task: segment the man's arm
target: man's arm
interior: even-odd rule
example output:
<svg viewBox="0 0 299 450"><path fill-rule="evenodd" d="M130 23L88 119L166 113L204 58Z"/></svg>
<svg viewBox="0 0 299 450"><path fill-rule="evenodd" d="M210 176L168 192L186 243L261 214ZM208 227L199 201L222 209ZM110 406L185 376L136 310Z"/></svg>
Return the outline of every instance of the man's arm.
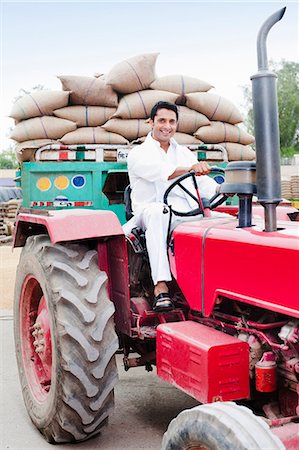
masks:
<svg viewBox="0 0 299 450"><path fill-rule="evenodd" d="M188 167L177 167L173 173L168 177L168 181L169 180L176 178L185 174L191 171L194 171L196 175L206 175L210 172L210 168L209 164L204 161L202 161L194 164Z"/></svg>

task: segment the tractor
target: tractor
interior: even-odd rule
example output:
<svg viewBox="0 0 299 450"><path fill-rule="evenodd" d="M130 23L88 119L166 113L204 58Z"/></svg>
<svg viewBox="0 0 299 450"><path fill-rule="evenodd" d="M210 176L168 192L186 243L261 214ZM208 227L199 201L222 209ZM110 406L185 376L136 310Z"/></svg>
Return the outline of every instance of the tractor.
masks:
<svg viewBox="0 0 299 450"><path fill-rule="evenodd" d="M228 163L219 199L198 199L198 208L188 213L187 220L173 228L169 226L168 253L173 279L170 286L176 309L165 312L154 312L151 305L153 292L143 230L135 229L126 237L116 215L111 211L79 210L24 210L19 213L14 238L14 247L23 247L16 275L14 315L14 329L17 360L24 401L30 418L49 443L62 443L83 441L97 434L106 423L114 404L114 388L118 380L115 354L122 349L124 370L142 366L149 371L155 366L159 377L198 400L202 405L182 412L170 424L164 436L162 446L164 450L203 449L210 450L239 449L299 449L299 212L291 207L281 206L279 134L275 74L268 70L266 40L269 30L284 16L284 8L271 15L262 25L257 39L258 71L252 78L257 163L243 161ZM221 205L222 199L236 193L240 201L238 207ZM175 187L184 187L184 176L176 180L165 194L164 203L168 204L169 192ZM126 190L127 211L130 215L130 190ZM213 215L211 209L227 214ZM253 204L253 196L257 196L258 204ZM182 215L179 210L172 213Z"/></svg>

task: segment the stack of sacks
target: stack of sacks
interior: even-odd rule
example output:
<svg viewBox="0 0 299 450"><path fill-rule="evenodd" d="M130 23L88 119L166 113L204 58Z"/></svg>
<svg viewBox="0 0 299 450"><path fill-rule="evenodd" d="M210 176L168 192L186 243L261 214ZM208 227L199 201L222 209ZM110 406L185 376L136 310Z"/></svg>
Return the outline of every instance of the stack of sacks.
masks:
<svg viewBox="0 0 299 450"><path fill-rule="evenodd" d="M115 120L109 123L109 119L115 115L119 107L119 98L125 94L140 90L147 89L149 85L155 78L155 64L158 54L146 54L131 58L114 66L107 75L101 75L97 77L59 77L62 83L63 90L71 90L70 101L71 105L82 105L77 107L72 106L53 112L56 116L75 120L78 128L75 132L68 133L60 139L63 144L127 144L135 138L146 135L149 130L149 125L144 123L144 121L138 121L115 124Z"/></svg>
<svg viewBox="0 0 299 450"><path fill-rule="evenodd" d="M147 119L149 118L151 109L157 101L167 101L173 103L184 103L185 99L185 93L191 92L195 89L206 90L212 88L209 84L191 77L183 77L179 75L169 76L155 79L153 67L151 80L149 76L146 84L142 82L142 89L138 78L136 76L129 84L127 74L129 61L129 68L132 60L128 60L114 67L108 74L105 81L121 94L125 94L120 99L118 108L111 118L103 127L107 130L117 132L117 129L122 134L130 141L143 140L150 130L150 126ZM203 115L184 106L179 106L180 112L180 122L175 138L179 143L186 144L199 144L202 142L192 135L200 126L209 124L209 120ZM157 55L155 55L155 62Z"/></svg>
<svg viewBox="0 0 299 450"><path fill-rule="evenodd" d="M249 146L255 139L239 126L243 119L237 108L228 100L218 95L208 92L213 86L207 82L190 76L172 75L156 78L155 67L158 53L137 55L117 64L106 74L101 74L93 77L73 76L60 76L64 95L70 97L63 106L36 108L35 113L41 123L39 131L29 133L36 141L29 143L26 138L27 149L38 146L46 145L49 141L38 141L42 138L56 139L63 144L125 144L144 140L151 128L148 119L152 108L155 103L162 100L178 104L179 113L178 131L174 136L178 143L187 145L205 143L220 144L227 149L229 160L255 160L255 153ZM22 120L16 127L11 137L19 142L24 140L24 136L28 131L28 117L14 114L15 119ZM60 135L61 131L55 134L48 132L49 124L44 122L51 120L61 120L65 124L72 124L73 128ZM21 131L17 128L26 121ZM42 133L47 126L47 133Z"/></svg>
<svg viewBox="0 0 299 450"><path fill-rule="evenodd" d="M105 130L102 126L112 115L116 111L118 104L118 95L102 78L77 76L59 76L62 86L65 91L70 91L70 106L53 111L56 117L74 121L77 126L77 130L66 133L60 140L63 144L127 144L128 142L124 137L117 133L112 133Z"/></svg>
<svg viewBox="0 0 299 450"><path fill-rule="evenodd" d="M287 179L283 179L281 182L281 190L282 198L287 199L291 199L292 197L291 180Z"/></svg>
<svg viewBox="0 0 299 450"><path fill-rule="evenodd" d="M295 176L291 176L291 182L290 180L292 196L291 198L294 199L299 199L299 176L297 175L293 175Z"/></svg>
<svg viewBox="0 0 299 450"><path fill-rule="evenodd" d="M15 119L16 125L13 130L10 137L19 143L16 146L16 154L19 161L27 161L34 160L34 156L36 149L60 139L66 132L74 130L77 128L76 124L72 121L57 118L53 116L53 111L57 108L65 107L68 103L69 99L69 92L57 91L48 91L44 90L25 95L15 102L9 116Z"/></svg>
<svg viewBox="0 0 299 450"><path fill-rule="evenodd" d="M4 235L8 236L13 234L15 223L16 218L17 214L23 200L13 199L6 202L0 203L0 235Z"/></svg>
<svg viewBox="0 0 299 450"><path fill-rule="evenodd" d="M237 125L242 122L243 118L241 114L234 104L225 98L210 92L203 93L191 93L186 96L186 105L190 108L200 112L206 115L210 121L209 125L200 127L193 135L207 144L220 144L227 150L229 161L242 160L251 160L255 159L255 152L249 145L254 142L254 137L248 133L242 128Z"/></svg>

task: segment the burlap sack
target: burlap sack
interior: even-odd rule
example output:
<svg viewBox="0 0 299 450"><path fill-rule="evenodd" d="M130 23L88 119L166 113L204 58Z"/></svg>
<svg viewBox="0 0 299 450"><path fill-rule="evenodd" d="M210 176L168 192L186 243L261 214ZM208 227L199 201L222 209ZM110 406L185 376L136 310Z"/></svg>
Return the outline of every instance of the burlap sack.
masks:
<svg viewBox="0 0 299 450"><path fill-rule="evenodd" d="M183 145L198 144L198 145L202 143L202 141L201 141L194 136L184 133L176 132L173 137L175 137L174 138L178 144Z"/></svg>
<svg viewBox="0 0 299 450"><path fill-rule="evenodd" d="M256 159L256 154L254 150L249 146L236 143L227 142L219 143L225 148L226 148L228 155L228 160L231 161L238 161L240 160L251 161Z"/></svg>
<svg viewBox="0 0 299 450"><path fill-rule="evenodd" d="M210 123L209 119L204 115L198 112L187 107L182 106L178 106L179 119L178 124L177 131L183 133L192 134L197 131L199 127L209 125Z"/></svg>
<svg viewBox="0 0 299 450"><path fill-rule="evenodd" d="M194 134L196 137L206 143L210 143L231 142L240 143L246 145L250 144L254 142L254 137L239 127L237 126L222 122L215 122L217 121L209 123L211 125L200 127Z"/></svg>
<svg viewBox="0 0 299 450"><path fill-rule="evenodd" d="M69 106L64 108L58 109L54 111L54 115L60 118L70 120L76 123L78 127L87 127L89 126L94 127L102 125L116 112L116 108L100 106L84 106L77 105L73 106Z"/></svg>
<svg viewBox="0 0 299 450"><path fill-rule="evenodd" d="M147 89L154 80L155 78L155 64L159 53L152 53L148 54L142 54L125 60L115 65L106 76L106 83L112 87L117 92L125 94L136 92L142 90Z"/></svg>
<svg viewBox="0 0 299 450"><path fill-rule="evenodd" d="M198 93L191 93L186 95L186 106L204 114L211 120L227 122L231 124L239 123L243 121L242 115L236 106L232 102L225 98L215 94L204 92L205 93L200 92Z"/></svg>
<svg viewBox="0 0 299 450"><path fill-rule="evenodd" d="M13 118L17 121L25 120L29 118L38 117L45 115L49 116L53 114L53 110L61 107L67 106L69 99L69 92L57 91L50 91L44 90L42 91L34 92L30 94L25 95L19 99L15 102L12 108L9 116Z"/></svg>
<svg viewBox="0 0 299 450"><path fill-rule="evenodd" d="M35 159L35 153L37 149L49 144L53 144L57 143L56 141L48 139L36 139L38 140L34 140L26 141L16 144L14 148L16 155L17 159L19 162L23 162L34 161Z"/></svg>
<svg viewBox="0 0 299 450"><path fill-rule="evenodd" d="M122 144L126 144L129 142L123 137L118 134L109 132L105 130L101 127L82 127L72 132L68 133L59 140L65 144Z"/></svg>
<svg viewBox="0 0 299 450"><path fill-rule="evenodd" d="M116 107L118 104L118 97L116 92L100 78L80 76L58 76L61 82L64 91L71 91L70 98L70 103L74 105L84 105L101 106Z"/></svg>
<svg viewBox="0 0 299 450"><path fill-rule="evenodd" d="M25 120L17 124L11 133L10 138L15 140L21 142L28 140L37 139L60 139L63 135L76 129L77 127L75 123L68 120L58 118L56 117L44 116Z"/></svg>
<svg viewBox="0 0 299 450"><path fill-rule="evenodd" d="M156 79L150 86L151 89L173 92L183 96L188 93L197 92L205 92L213 87L210 83L193 77L182 75L168 75Z"/></svg>
<svg viewBox="0 0 299 450"><path fill-rule="evenodd" d="M143 119L111 119L103 125L102 129L103 128L108 131L120 134L130 141L135 140L140 137L147 135L151 129L150 124Z"/></svg>
<svg viewBox="0 0 299 450"><path fill-rule="evenodd" d="M175 102L178 96L177 94L171 93L164 91L146 90L135 92L136 93L129 94L121 98L119 105L116 112L112 117L119 117L123 119L148 118L150 114L152 107L159 101L167 101L173 103Z"/></svg>

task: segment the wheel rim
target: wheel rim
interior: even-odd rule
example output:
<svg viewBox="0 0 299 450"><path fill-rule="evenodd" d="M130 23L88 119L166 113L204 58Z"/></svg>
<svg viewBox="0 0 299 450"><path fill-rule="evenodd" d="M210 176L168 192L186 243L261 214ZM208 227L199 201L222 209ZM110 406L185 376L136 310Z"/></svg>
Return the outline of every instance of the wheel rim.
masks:
<svg viewBox="0 0 299 450"><path fill-rule="evenodd" d="M201 446L195 445L197 446L192 446L187 448L187 450L210 450L210 448L205 446L199 445Z"/></svg>
<svg viewBox="0 0 299 450"><path fill-rule="evenodd" d="M23 366L31 393L39 403L46 401L51 388L52 356L51 333L50 327L48 307L40 285L36 278L29 274L25 279L22 288L20 303L20 323L21 351L23 362Z"/></svg>

